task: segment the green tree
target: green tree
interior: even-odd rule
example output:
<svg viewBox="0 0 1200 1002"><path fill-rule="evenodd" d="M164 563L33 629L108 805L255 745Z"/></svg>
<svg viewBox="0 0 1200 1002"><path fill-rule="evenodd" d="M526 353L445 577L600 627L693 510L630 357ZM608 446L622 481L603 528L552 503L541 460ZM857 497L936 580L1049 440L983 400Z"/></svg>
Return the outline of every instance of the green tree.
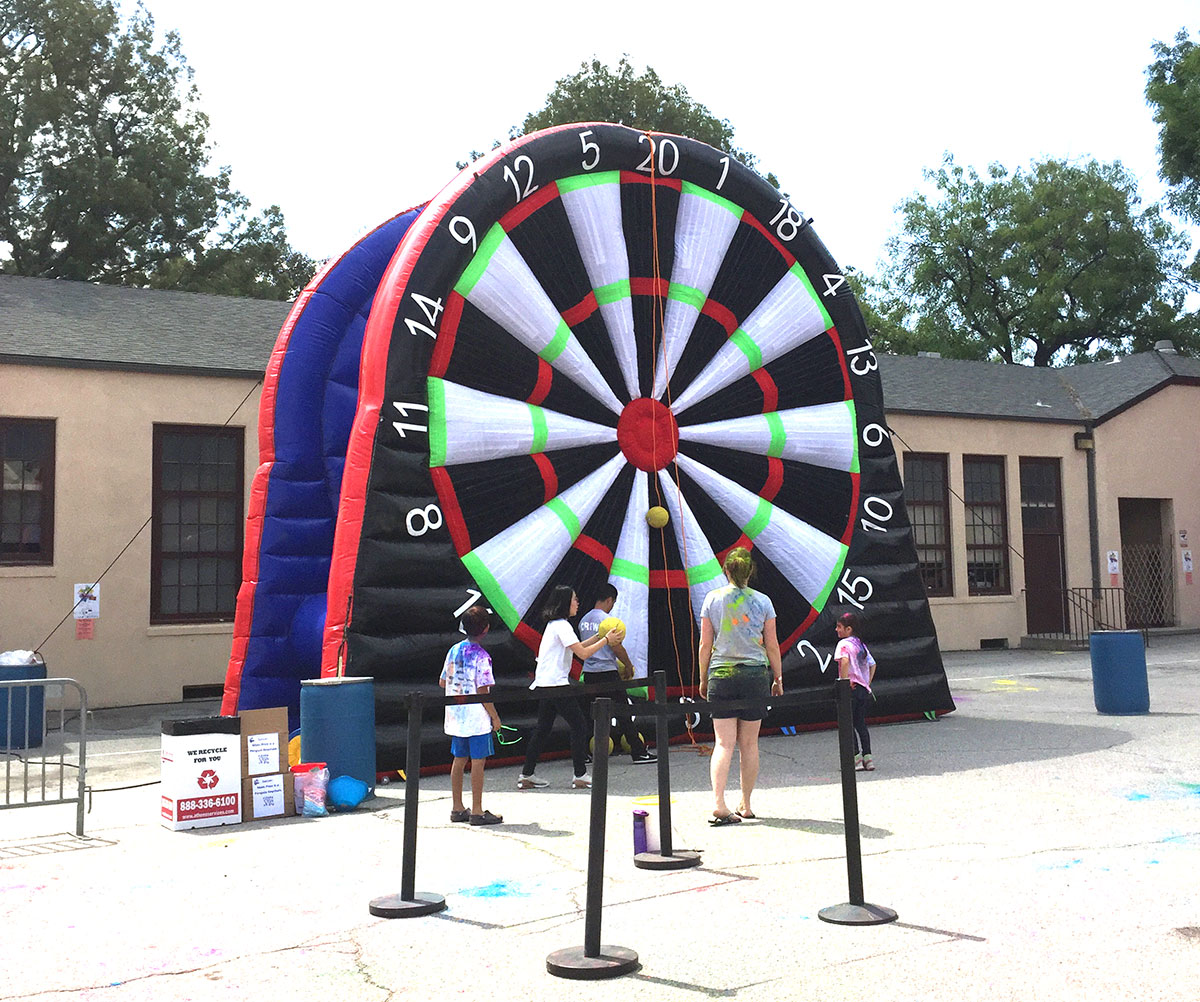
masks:
<svg viewBox="0 0 1200 1002"><path fill-rule="evenodd" d="M862 279L864 313L881 349L907 353L926 348L949 356L1045 366L1149 347L1159 338L1170 338L1186 349L1197 349L1196 317L1183 312L1187 285L1182 274L1188 239L1165 221L1156 205L1140 211L1135 179L1118 163L1072 163L1052 158L1011 173L994 163L984 178L947 155L940 169L924 173L937 190L933 197L918 193L900 203L902 230L888 242L889 261L879 277Z"/></svg>
<svg viewBox="0 0 1200 1002"><path fill-rule="evenodd" d="M733 125L726 119L719 119L705 106L695 101L682 84L666 85L652 67L639 76L625 54L614 70L596 59L582 62L578 71L557 81L542 108L527 115L520 129L511 128L509 138L564 124L579 122L609 122L643 130L663 132L686 136L730 153L747 166L757 169L758 157L735 146ZM778 189L779 183L774 174L766 174L766 179ZM482 155L472 150L471 160Z"/></svg>
<svg viewBox="0 0 1200 1002"><path fill-rule="evenodd" d="M289 296L298 288L292 275L238 284L235 275L252 275L282 239L285 259L292 259L277 209L258 220L246 220L247 201L230 187L230 168L211 169L207 117L198 108L199 96L175 32L156 45L153 19L140 5L125 23L108 0L0 0L0 269L8 273L132 285L162 285L170 275L186 276L190 288L201 286L204 275L214 275L221 293Z"/></svg>
<svg viewBox="0 0 1200 1002"><path fill-rule="evenodd" d="M254 218L239 217L239 223L224 232L220 243L205 247L192 255L167 259L150 277L149 286L159 288L266 299L289 300L312 279L315 268L313 260L292 248L287 240L282 213L278 206L272 206Z"/></svg>
<svg viewBox="0 0 1200 1002"><path fill-rule="evenodd" d="M1200 223L1200 47L1190 41L1187 30L1180 30L1173 46L1155 41L1153 48L1155 60L1148 68L1145 95L1159 126L1160 177L1171 186L1167 198L1171 208Z"/></svg>

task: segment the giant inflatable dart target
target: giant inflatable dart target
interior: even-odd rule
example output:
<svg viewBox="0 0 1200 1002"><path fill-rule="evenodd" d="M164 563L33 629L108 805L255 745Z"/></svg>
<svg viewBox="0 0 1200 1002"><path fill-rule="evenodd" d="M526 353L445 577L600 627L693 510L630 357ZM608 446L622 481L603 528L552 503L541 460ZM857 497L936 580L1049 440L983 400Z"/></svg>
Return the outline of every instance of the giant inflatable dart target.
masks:
<svg viewBox="0 0 1200 1002"><path fill-rule="evenodd" d="M488 604L498 621L488 642L500 682L525 682L540 638L542 600L553 584L571 584L586 609L600 583L611 581L620 593L614 613L628 625L625 644L640 674L662 668L683 692L695 685L699 610L707 592L724 583L720 561L736 544L752 547L760 587L774 601L788 691L829 684L833 617L847 608L862 611L865 635L880 663L879 716L952 710L886 425L876 360L849 285L805 218L779 191L725 153L685 138L602 124L578 124L523 137L463 172L412 222L380 281L363 340L356 415L349 436L330 571L321 673L374 676L380 694L380 768L402 760L402 738L383 734L404 715L386 712L412 686L434 686L445 650L458 639L457 618L472 603ZM826 720L832 710L815 707L766 724ZM666 526L651 528L646 513L657 505L669 512Z"/></svg>

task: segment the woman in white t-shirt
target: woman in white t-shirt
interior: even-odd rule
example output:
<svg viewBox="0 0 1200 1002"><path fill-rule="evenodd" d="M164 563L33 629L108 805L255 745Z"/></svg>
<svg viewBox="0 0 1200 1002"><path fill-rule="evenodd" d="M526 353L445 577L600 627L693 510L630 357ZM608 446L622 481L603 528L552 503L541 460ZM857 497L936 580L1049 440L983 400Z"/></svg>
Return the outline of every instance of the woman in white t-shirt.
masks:
<svg viewBox="0 0 1200 1002"><path fill-rule="evenodd" d="M584 660L606 645L614 645L623 641L624 631L611 631L604 635L597 635L582 643L568 620L578 613L578 599L570 585L557 585L552 591L543 612L547 622L538 651L535 677L530 689L569 685L572 656ZM574 773L573 788L589 788L592 783L586 771L587 741L588 731L587 722L577 697L573 694L565 694L540 700L536 727L529 739L523 771L516 782L519 789L543 788L550 784L534 775L542 744L552 729L556 716L561 715L570 728Z"/></svg>

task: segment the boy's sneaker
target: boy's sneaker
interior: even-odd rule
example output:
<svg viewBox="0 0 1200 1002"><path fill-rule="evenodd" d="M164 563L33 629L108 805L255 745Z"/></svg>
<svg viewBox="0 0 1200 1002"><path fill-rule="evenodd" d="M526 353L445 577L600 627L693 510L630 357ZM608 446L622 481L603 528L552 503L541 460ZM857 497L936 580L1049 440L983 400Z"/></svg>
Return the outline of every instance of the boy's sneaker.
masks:
<svg viewBox="0 0 1200 1002"><path fill-rule="evenodd" d="M590 776L586 775L575 777L572 782L572 789L590 789L592 786L592 782Z"/></svg>
<svg viewBox="0 0 1200 1002"><path fill-rule="evenodd" d="M872 754L865 754L863 757L863 769L866 771L873 771L875 767Z"/></svg>
<svg viewBox="0 0 1200 1002"><path fill-rule="evenodd" d="M519 776L516 784L518 789L539 789L549 786L549 782L533 776L522 775Z"/></svg>
<svg viewBox="0 0 1200 1002"><path fill-rule="evenodd" d="M863 768L863 754L856 754L854 758L854 767L857 771L857 769Z"/></svg>
<svg viewBox="0 0 1200 1002"><path fill-rule="evenodd" d="M450 813L450 818L451 822L468 822L472 816L469 810L464 808L463 810L452 810Z"/></svg>
<svg viewBox="0 0 1200 1002"><path fill-rule="evenodd" d="M485 810L482 815L471 814L469 822L471 826L479 826L499 824L503 822L503 816L493 814L489 811Z"/></svg>
<svg viewBox="0 0 1200 1002"><path fill-rule="evenodd" d="M649 764L657 762L657 756L655 753L647 752L640 755L631 757L634 764Z"/></svg>

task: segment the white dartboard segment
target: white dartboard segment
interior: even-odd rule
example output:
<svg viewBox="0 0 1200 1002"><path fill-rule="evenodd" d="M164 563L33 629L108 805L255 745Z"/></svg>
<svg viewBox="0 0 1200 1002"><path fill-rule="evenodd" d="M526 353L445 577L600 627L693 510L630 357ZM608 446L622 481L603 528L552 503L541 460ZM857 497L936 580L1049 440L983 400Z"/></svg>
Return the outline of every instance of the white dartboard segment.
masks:
<svg viewBox="0 0 1200 1002"><path fill-rule="evenodd" d="M858 472L856 417L853 401L840 401L696 425L681 425L678 432L681 440L726 448L740 452L780 458L846 472Z"/></svg>
<svg viewBox="0 0 1200 1002"><path fill-rule="evenodd" d="M646 677L648 669L649 626L649 560L650 534L645 515L649 505L646 478L640 473L633 478L633 485L608 581L618 590L618 596L612 613L626 624L627 632L623 645L632 658L636 677Z"/></svg>
<svg viewBox="0 0 1200 1002"><path fill-rule="evenodd" d="M775 359L825 333L833 325L830 317L799 264L792 266L714 356L696 378L671 404L672 412L679 414L739 379L750 374Z"/></svg>
<svg viewBox="0 0 1200 1002"><path fill-rule="evenodd" d="M637 368L637 352L630 289L629 265L622 223L619 173L614 171L565 179L558 182L560 196L610 338L630 400L640 396Z"/></svg>
<svg viewBox="0 0 1200 1002"><path fill-rule="evenodd" d="M833 588L845 562L847 546L698 462L681 453L675 458L680 467L726 514L814 608L821 609Z"/></svg>
<svg viewBox="0 0 1200 1002"><path fill-rule="evenodd" d="M514 630L545 584L547 573L557 565L574 542L626 463L619 454L588 476L463 556L462 560L508 627Z"/></svg>
<svg viewBox="0 0 1200 1002"><path fill-rule="evenodd" d="M428 384L430 467L448 466L612 442L616 439L614 429L535 405L463 386L447 380L429 377Z"/></svg>
<svg viewBox="0 0 1200 1002"><path fill-rule="evenodd" d="M699 621L704 600L709 592L727 583L723 570L691 509L665 468L659 471L659 480L664 493L664 500L668 509L677 545L682 558L688 582L689 596L695 620Z"/></svg>
<svg viewBox="0 0 1200 1002"><path fill-rule="evenodd" d="M684 181L677 213L674 246L675 255L663 325L662 342L656 363L652 396L658 400L666 392L668 379L683 352L741 219L742 209L726 199Z"/></svg>
<svg viewBox="0 0 1200 1002"><path fill-rule="evenodd" d="M578 341L507 234L497 223L488 232L454 288L463 297L519 341L607 408L619 415L622 406Z"/></svg>

